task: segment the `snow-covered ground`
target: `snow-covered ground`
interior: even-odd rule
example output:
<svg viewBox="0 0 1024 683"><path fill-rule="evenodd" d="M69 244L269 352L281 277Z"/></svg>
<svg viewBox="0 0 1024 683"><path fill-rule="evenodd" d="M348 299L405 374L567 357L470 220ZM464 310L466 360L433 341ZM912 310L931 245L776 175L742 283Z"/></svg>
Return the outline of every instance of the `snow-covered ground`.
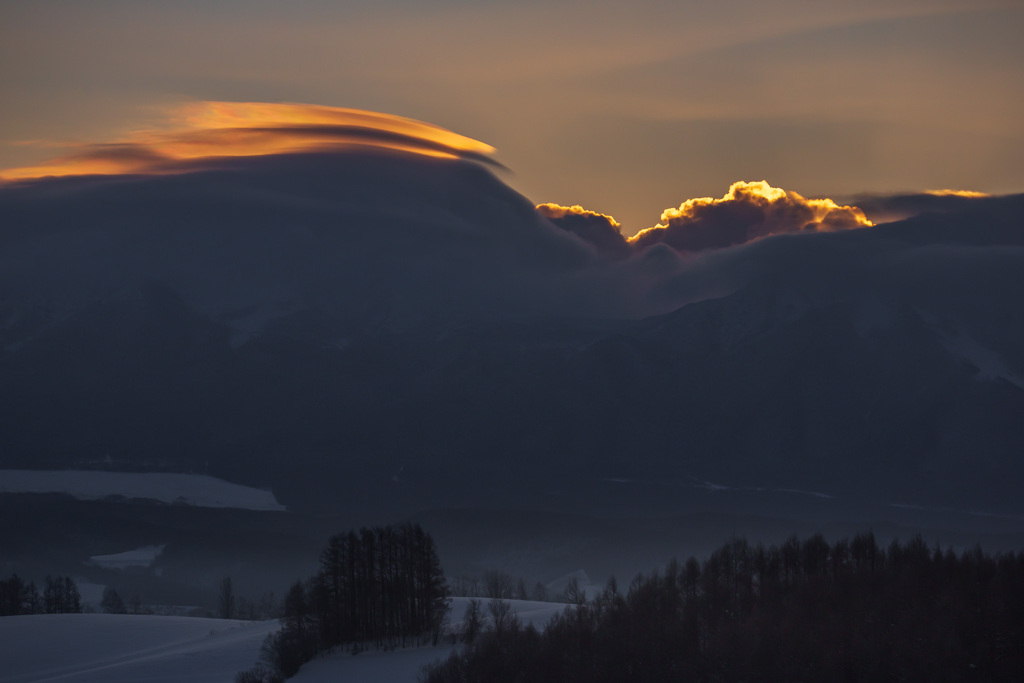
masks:
<svg viewBox="0 0 1024 683"><path fill-rule="evenodd" d="M348 652L335 653L306 664L292 680L298 683L333 683L337 681L356 681L368 683L415 683L419 674L424 666L447 657L454 647L450 643L434 647L428 646L385 651L365 651L355 655ZM564 610L567 605L560 603L508 600L524 626L531 624L542 630L552 616ZM452 630L459 630L470 598L453 598L449 617ZM485 616L490 600L480 598Z"/></svg>
<svg viewBox="0 0 1024 683"><path fill-rule="evenodd" d="M64 683L121 683L159 681L188 681L192 683L231 683L236 673L253 665L266 635L278 628L278 622L247 622L201 618L95 614L68 614L0 617L0 679L6 683L57 681Z"/></svg>
<svg viewBox="0 0 1024 683"><path fill-rule="evenodd" d="M141 615L71 614L0 617L0 681L7 683L58 681L65 683L131 683L157 681L200 683L232 683L237 672L254 666L265 635L278 629L278 622L244 622L229 620ZM343 651L309 662L293 680L299 683L324 683L342 680L366 683L414 683L423 666L449 655L451 644L384 651L368 651L355 655ZM564 604L509 600L522 622L542 628L552 616L566 608ZM455 598L452 602L451 622L454 629L461 623L469 598Z"/></svg>
<svg viewBox="0 0 1024 683"><path fill-rule="evenodd" d="M339 681L350 681L364 683L415 683L419 674L425 665L447 657L455 646L446 644L435 647L428 646L387 651L366 651L355 655L345 652L332 654L308 663L302 667L297 675L289 680L298 683L335 683Z"/></svg>
<svg viewBox="0 0 1024 683"><path fill-rule="evenodd" d="M285 510L270 491L243 486L205 475L165 473L133 473L79 470L48 471L26 470L0 470L0 493L46 493L63 492L83 500L94 500L112 496L122 496L126 498L150 499L170 503L193 505L203 507L230 508L270 511Z"/></svg>

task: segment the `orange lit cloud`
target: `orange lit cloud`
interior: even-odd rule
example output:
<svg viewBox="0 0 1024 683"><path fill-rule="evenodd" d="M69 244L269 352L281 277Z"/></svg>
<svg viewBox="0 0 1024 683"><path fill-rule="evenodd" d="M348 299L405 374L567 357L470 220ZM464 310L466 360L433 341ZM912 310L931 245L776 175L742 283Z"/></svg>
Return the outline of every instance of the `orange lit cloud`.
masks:
<svg viewBox="0 0 1024 683"><path fill-rule="evenodd" d="M114 143L81 145L68 155L37 166L0 171L0 179L15 180L52 176L174 172L186 167L189 163L205 159L338 150L357 147L372 147L451 159L461 158L494 163L488 156L494 152L493 147L437 126L398 116L352 109L296 104L197 102L178 108L170 115L170 124L166 129L137 131Z"/></svg>
<svg viewBox="0 0 1024 683"><path fill-rule="evenodd" d="M568 206L564 206L554 203L544 203L536 205L536 209L548 219L560 219L569 216L578 216L590 219L600 219L616 229L620 229L620 224L611 216L588 210L579 205Z"/></svg>
<svg viewBox="0 0 1024 683"><path fill-rule="evenodd" d="M630 239L630 243L641 248L656 243L665 243L680 251L697 251L705 249L727 247L770 235L785 233L834 231L873 225L858 207L840 205L829 199L807 199L797 193L770 186L766 181L748 182L741 181L732 184L727 194L719 199L707 197L687 200L678 208L666 209L661 216L661 222L654 227L643 230Z"/></svg>
<svg viewBox="0 0 1024 683"><path fill-rule="evenodd" d="M941 189L939 190L926 190L924 194L941 197L951 196L969 198L986 198L992 196L988 193L966 190Z"/></svg>
<svg viewBox="0 0 1024 683"><path fill-rule="evenodd" d="M581 205L565 206L553 203L546 203L535 206L538 212L556 226L573 234L594 246L599 253L616 258L623 258L629 255L630 249L625 237L620 232L620 225L612 216L584 209Z"/></svg>

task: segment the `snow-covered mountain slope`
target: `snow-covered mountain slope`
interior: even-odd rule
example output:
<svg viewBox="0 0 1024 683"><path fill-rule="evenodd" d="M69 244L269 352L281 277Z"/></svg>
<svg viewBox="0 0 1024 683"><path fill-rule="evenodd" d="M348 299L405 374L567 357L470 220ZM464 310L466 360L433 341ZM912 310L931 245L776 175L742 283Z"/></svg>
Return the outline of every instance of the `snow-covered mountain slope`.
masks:
<svg viewBox="0 0 1024 683"><path fill-rule="evenodd" d="M66 493L81 500L95 500L110 497L153 500L168 503L209 507L272 511L282 511L286 508L277 502L272 492L243 486L205 475L74 470L43 471L39 470L0 470L0 493Z"/></svg>

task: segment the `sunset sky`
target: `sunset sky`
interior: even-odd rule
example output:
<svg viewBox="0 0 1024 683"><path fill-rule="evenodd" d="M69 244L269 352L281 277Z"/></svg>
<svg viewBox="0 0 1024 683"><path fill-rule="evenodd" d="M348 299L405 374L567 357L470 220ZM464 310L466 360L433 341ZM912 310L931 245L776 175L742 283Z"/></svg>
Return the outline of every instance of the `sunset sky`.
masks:
<svg viewBox="0 0 1024 683"><path fill-rule="evenodd" d="M127 133L161 126L170 112L197 101L294 102L376 111L428 122L495 147L503 179L533 201L575 205L616 217L626 235L654 225L664 211L694 197L722 196L735 180L765 181L809 197L828 196L840 201L858 194L950 189L1003 193L1024 191L1024 8L1018 0L773 0L582 2L563 0L488 0L319 2L102 0L80 1L0 2L0 169L37 165L70 152L76 144L122 140Z"/></svg>

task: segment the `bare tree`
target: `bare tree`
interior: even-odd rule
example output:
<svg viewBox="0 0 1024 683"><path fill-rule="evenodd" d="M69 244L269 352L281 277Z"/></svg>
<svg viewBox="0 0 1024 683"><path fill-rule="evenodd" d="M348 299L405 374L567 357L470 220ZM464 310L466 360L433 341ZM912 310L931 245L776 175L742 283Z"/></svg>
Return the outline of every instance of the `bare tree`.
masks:
<svg viewBox="0 0 1024 683"><path fill-rule="evenodd" d="M491 601L489 609L492 620L492 630L495 635L500 638L510 633L514 633L519 631L521 627L521 623L517 614L514 612L510 603L501 599L496 599Z"/></svg>
<svg viewBox="0 0 1024 683"><path fill-rule="evenodd" d="M230 577L226 577L220 582L219 597L219 616L223 619L231 619L235 616L236 599L233 590L232 581Z"/></svg>
<svg viewBox="0 0 1024 683"><path fill-rule="evenodd" d="M581 606L586 603L586 590L580 586L578 581L574 576L568 583L565 589L565 598L567 603L579 606Z"/></svg>
<svg viewBox="0 0 1024 683"><path fill-rule="evenodd" d="M511 576L498 570L488 570L484 576L484 580L486 593L486 597L494 599L511 599L513 595L513 580Z"/></svg>
<svg viewBox="0 0 1024 683"><path fill-rule="evenodd" d="M462 640L466 643L472 643L482 630L484 617L480 600L475 599L471 599L468 603L466 611L463 619L462 634Z"/></svg>
<svg viewBox="0 0 1024 683"><path fill-rule="evenodd" d="M116 614L123 614L127 612L125 602L112 586L106 586L103 592L101 602L101 608L105 613Z"/></svg>

